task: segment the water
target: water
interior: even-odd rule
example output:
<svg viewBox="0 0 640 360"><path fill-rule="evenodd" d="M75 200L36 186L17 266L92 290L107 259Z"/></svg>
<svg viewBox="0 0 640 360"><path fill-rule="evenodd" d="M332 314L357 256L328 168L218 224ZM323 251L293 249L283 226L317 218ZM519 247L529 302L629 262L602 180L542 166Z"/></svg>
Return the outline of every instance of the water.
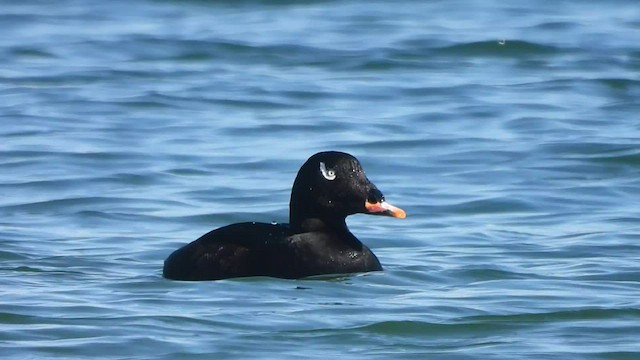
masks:
<svg viewBox="0 0 640 360"><path fill-rule="evenodd" d="M0 353L3 359L50 358L133 359L289 358L394 359L640 359L640 223L640 77L640 9L636 1L542 1L525 3L441 1L307 1L5 1L0 10L0 122ZM297 281L261 278L192 283L168 281L161 277L162 260L172 251L215 227L238 221L286 222L289 189L299 166L314 152L331 149L351 152L390 201L408 211L406 220L357 215L348 219L352 231L376 252L386 270L380 273Z"/></svg>

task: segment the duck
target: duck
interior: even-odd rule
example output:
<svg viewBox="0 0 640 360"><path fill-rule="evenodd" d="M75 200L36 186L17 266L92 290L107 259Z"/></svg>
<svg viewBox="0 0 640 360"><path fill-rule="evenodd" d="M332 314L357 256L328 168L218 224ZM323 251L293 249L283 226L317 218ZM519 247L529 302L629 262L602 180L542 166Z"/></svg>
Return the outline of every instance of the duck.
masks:
<svg viewBox="0 0 640 360"><path fill-rule="evenodd" d="M383 194L367 177L360 162L351 154L335 151L326 151L314 154L300 167L292 187L289 206L289 223L242 222L228 225L212 230L170 254L164 262L163 277L172 280L193 281L216 280L245 277L268 277L288 279L298 279L323 275L342 275L378 271L382 270L381 263L372 251L349 231L345 218L354 214L366 214L405 218L405 211L387 202Z"/></svg>

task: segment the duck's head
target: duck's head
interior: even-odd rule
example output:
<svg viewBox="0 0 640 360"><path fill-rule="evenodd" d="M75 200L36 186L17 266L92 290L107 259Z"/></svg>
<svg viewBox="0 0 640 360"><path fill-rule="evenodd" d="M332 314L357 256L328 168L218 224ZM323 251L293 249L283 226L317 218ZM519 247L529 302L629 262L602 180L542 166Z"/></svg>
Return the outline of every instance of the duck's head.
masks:
<svg viewBox="0 0 640 360"><path fill-rule="evenodd" d="M350 215L359 213L390 216L404 219L406 215L403 210L386 202L382 193L366 176L359 161L348 153L330 151L318 153L312 156L302 165L294 182L290 203L290 223L294 231L314 231L321 227L343 225L346 217Z"/></svg>

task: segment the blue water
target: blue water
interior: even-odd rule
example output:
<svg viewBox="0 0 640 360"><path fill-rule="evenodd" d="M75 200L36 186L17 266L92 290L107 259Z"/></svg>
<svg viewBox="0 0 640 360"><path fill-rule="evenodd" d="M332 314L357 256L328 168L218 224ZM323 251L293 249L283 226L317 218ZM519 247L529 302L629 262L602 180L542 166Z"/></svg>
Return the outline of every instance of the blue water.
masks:
<svg viewBox="0 0 640 360"><path fill-rule="evenodd" d="M4 359L246 359L250 358L371 359L640 359L640 20L637 0L504 2L498 1L112 1L3 1L0 9L0 355ZM257 278L189 283L162 279L162 262L170 252L214 228L239 221L287 221L289 191L298 168L311 154L323 150L344 150L360 158L369 178L385 193L388 201L407 210L406 220L359 215L348 218L350 229L378 255L386 271L312 281Z"/></svg>

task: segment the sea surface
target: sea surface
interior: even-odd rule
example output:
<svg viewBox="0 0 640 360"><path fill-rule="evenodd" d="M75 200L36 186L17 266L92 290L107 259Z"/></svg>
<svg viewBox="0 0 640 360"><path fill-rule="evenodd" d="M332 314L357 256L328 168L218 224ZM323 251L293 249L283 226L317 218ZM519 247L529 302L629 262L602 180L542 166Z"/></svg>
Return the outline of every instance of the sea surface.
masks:
<svg viewBox="0 0 640 360"><path fill-rule="evenodd" d="M640 359L640 4L637 0L551 1L352 1L2 0L0 18L0 359ZM242 221L287 222L290 189L298 168L313 153L324 150L347 151L360 159L368 176L391 202L408 212L405 220L355 214L347 220L352 231L376 253L385 268L383 272L291 281L260 277L209 282L174 282L161 277L163 261L172 251L216 227Z"/></svg>

